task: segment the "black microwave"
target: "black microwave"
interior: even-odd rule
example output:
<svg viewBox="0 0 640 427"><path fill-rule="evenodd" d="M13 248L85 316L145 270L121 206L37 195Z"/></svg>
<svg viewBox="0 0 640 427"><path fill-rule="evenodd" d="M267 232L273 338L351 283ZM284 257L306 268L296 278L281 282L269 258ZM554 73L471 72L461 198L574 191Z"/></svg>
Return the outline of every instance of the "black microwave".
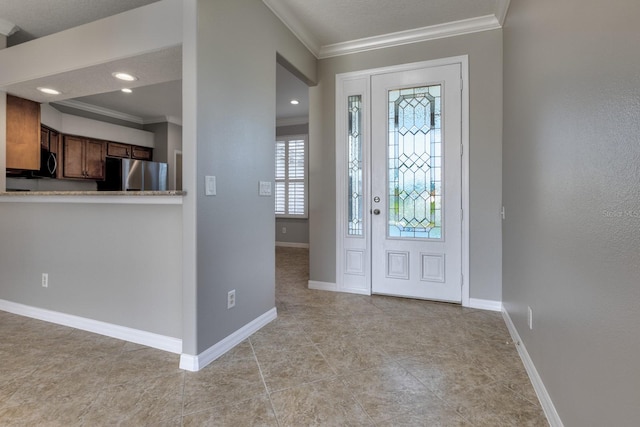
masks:
<svg viewBox="0 0 640 427"><path fill-rule="evenodd" d="M58 161L56 153L51 152L45 148L41 148L40 165L40 169L36 171L33 171L32 175L35 177L55 178L58 166Z"/></svg>

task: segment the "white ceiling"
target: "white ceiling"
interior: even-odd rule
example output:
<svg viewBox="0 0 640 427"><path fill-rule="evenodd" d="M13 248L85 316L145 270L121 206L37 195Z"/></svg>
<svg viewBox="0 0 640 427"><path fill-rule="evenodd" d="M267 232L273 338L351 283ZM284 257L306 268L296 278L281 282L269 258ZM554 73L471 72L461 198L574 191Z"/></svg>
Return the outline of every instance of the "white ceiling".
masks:
<svg viewBox="0 0 640 427"><path fill-rule="evenodd" d="M158 1L159 0L0 0L0 18L10 22L18 27L19 31L8 38L8 45L11 46L48 35L94 21Z"/></svg>
<svg viewBox="0 0 640 427"><path fill-rule="evenodd" d="M510 0L262 0L318 58L415 41L495 28L501 26ZM68 89L66 99L77 106L92 105L96 111L119 112L123 117L134 116L132 121L147 122L162 117L181 118L180 74L177 69L167 75L150 80L143 80L147 86L137 88L134 93L124 96L117 87L105 81L103 87L97 84L98 80L92 78L92 69L78 74L70 73L52 77L61 85ZM0 31L9 21L20 29L7 39L9 46L18 44L152 3L158 0L0 0ZM308 87L279 65L277 72L277 112L279 120L292 120L308 114ZM28 93L35 85L13 88L21 92L15 94L41 101L38 94ZM145 73L144 61L139 61L136 73ZM296 107L289 104L290 98L298 98L302 103ZM175 65L175 57L169 62Z"/></svg>
<svg viewBox="0 0 640 427"><path fill-rule="evenodd" d="M320 46L328 45L412 29L425 27L472 18L494 14L497 0L346 0L265 0L266 4L296 18Z"/></svg>

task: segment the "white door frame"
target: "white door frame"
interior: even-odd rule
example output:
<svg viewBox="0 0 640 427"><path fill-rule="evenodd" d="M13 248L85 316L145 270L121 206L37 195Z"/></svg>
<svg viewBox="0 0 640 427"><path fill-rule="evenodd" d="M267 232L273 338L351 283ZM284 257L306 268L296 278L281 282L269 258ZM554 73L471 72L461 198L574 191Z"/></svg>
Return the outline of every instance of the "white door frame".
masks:
<svg viewBox="0 0 640 427"><path fill-rule="evenodd" d="M336 75L336 139L335 143L336 155L336 291L371 295L371 231L369 215L371 197L370 188L370 150L371 144L370 107L370 98L371 76L379 74L407 71L416 69L456 64L460 65L462 78L461 103L461 113L462 121L461 132L462 154L461 158L462 188L462 306L469 306L470 273L469 267L469 90L468 55L459 56L346 73ZM347 98L353 95L361 95L364 111L361 127L363 131L363 156L366 165L363 174L363 206L364 236L348 236L347 231L347 154L348 129Z"/></svg>

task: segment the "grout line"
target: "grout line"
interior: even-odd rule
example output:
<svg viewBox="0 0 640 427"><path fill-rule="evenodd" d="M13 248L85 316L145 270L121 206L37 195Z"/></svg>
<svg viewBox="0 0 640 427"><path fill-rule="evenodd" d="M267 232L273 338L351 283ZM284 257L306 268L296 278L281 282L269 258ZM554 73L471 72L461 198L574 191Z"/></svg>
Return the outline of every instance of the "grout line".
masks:
<svg viewBox="0 0 640 427"><path fill-rule="evenodd" d="M249 336L248 341L252 350L253 356L258 368L263 384L265 388L265 391L269 400L269 402L278 426L281 426L281 424L274 404L271 398L271 394L267 386L266 382L260 363L258 359L251 339Z"/></svg>

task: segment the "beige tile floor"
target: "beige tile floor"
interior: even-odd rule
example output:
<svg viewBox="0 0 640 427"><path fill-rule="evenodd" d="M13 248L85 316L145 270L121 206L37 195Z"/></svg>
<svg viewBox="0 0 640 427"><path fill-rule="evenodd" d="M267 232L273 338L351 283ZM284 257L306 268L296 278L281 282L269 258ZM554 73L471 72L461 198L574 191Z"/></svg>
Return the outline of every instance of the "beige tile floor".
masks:
<svg viewBox="0 0 640 427"><path fill-rule="evenodd" d="M307 290L308 254L304 249L278 248L277 253L277 319L197 374L178 370L178 356L113 339L0 312L0 426L425 426L544 426L548 425L500 314L463 308L454 305L376 296L370 297Z"/></svg>

